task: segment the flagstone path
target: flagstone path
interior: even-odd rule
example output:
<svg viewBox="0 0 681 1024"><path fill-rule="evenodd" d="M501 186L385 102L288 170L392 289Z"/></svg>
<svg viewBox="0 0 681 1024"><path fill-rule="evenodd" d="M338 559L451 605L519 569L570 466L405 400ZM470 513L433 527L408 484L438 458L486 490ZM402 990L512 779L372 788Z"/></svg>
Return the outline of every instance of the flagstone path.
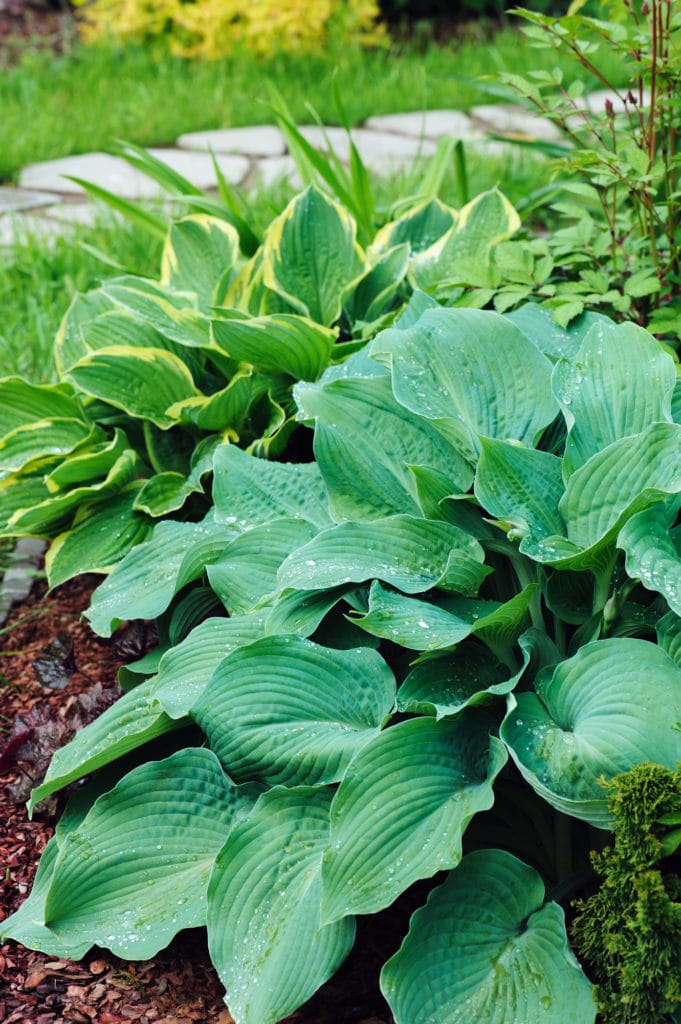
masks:
<svg viewBox="0 0 681 1024"><path fill-rule="evenodd" d="M34 164L22 169L18 187L0 186L0 246L11 245L15 237L38 232L48 238L69 229L69 225L94 223L101 205L91 202L82 186L75 179L85 180L129 200L153 200L165 195L157 184L118 156L95 152ZM509 143L500 142L498 137L553 142L560 137L551 123L519 106L498 104L474 107L468 115L456 110L433 110L372 117L362 126L352 130L352 137L364 163L375 174L385 174L435 152L439 139L450 137L461 140L469 147L497 153ZM288 154L283 134L275 126L254 126L191 133L180 136L174 146L148 150L202 190L215 190L218 184L213 158L229 184L245 188L268 185L281 178L299 181L293 158ZM349 157L349 136L339 127L301 126L302 135L320 152L331 147L342 161ZM584 96L584 105L594 111L603 110L608 93L601 91Z"/></svg>

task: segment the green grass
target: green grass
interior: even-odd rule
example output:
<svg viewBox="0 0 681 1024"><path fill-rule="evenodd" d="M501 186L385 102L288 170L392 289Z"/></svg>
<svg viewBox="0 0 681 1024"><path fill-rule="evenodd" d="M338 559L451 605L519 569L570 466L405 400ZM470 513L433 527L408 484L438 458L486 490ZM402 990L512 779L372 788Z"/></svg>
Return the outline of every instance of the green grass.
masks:
<svg viewBox="0 0 681 1024"><path fill-rule="evenodd" d="M375 51L345 50L302 59L281 56L264 63L244 55L228 60L198 64L142 48L90 47L76 45L61 56L27 52L19 62L0 73L0 107L3 124L3 145L0 149L0 180L14 180L24 164L110 147L112 139L124 139L144 145L169 144L186 131L272 122L266 84L269 80L284 95L297 121L309 121L308 103L312 104L324 120L334 122L336 115L331 86L334 73L352 123L359 123L372 114L449 107L465 110L487 99L483 91L460 80L495 74L498 70L521 71L555 67L556 55L545 49L532 48L516 30L503 29L490 41L491 26L481 23L452 43L441 47L428 42ZM568 81L575 70L564 64Z"/></svg>

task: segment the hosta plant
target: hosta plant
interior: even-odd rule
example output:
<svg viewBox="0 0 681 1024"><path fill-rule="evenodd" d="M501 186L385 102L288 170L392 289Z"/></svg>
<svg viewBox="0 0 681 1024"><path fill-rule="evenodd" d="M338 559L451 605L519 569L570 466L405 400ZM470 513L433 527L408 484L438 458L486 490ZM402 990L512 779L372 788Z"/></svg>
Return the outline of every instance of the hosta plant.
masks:
<svg viewBox="0 0 681 1024"><path fill-rule="evenodd" d="M58 752L30 805L88 776L72 795L27 902L1 927L2 934L54 955L80 957L95 943L128 958L152 957L181 928L206 925L211 955L237 1024L273 1024L296 1009L338 968L353 944L355 920L422 893L406 936L397 935L379 982L397 1023L590 1024L598 1014L587 962L580 965L570 945L563 908L589 888L588 848L606 843L614 820L604 783L648 760L672 771L681 759L681 550L676 522L681 501L681 442L674 362L643 329L590 314L561 331L545 310L530 305L513 314L443 308L419 291L396 321L362 350L294 388L297 420L313 433L313 458L303 462L272 462L227 444L213 454L213 511L206 523L165 522L123 559L94 595L88 619L105 636L123 619L152 616L172 606L177 616L209 588L218 605L156 660L133 666L123 698Z"/></svg>
<svg viewBox="0 0 681 1024"><path fill-rule="evenodd" d="M342 205L312 185L294 199L268 229L262 243L248 260L241 255L238 230L219 217L195 212L173 223L167 233L159 281L122 275L73 300L54 344L59 383L40 387L14 377L0 381L0 536L36 535L54 539L46 565L51 586L87 570L107 572L167 516L196 523L211 517L210 484L214 452L225 443L265 457L280 457L301 435L291 388L299 380L315 382L329 366L339 364L382 324L391 322L415 287L443 288L449 297L464 299L463 284L484 274L494 247L518 227L517 214L497 190L481 194L458 212L433 199L415 204L371 236L370 244L359 245L355 220ZM223 533L211 520L203 530Z"/></svg>

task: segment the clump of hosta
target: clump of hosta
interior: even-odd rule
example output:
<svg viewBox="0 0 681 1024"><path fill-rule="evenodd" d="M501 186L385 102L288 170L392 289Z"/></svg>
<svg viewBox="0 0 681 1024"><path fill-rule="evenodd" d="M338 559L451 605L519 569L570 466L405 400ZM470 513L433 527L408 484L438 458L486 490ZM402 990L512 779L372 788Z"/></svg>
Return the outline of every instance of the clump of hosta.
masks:
<svg viewBox="0 0 681 1024"><path fill-rule="evenodd" d="M569 944L561 904L577 895L594 827L606 838L614 817L603 784L649 760L672 772L681 758L681 559L676 522L681 501L681 442L674 362L643 329L590 314L564 332L537 306L510 314L443 308L419 291L401 315L364 349L293 388L297 420L312 431L313 459L303 463L267 461L227 444L213 454L213 510L203 523L165 522L124 558L95 593L88 617L98 633L109 634L121 619L161 616L161 647L124 675L130 692L56 755L31 804L85 776L44 855L33 893L1 933L54 955L79 957L96 944L127 958L153 956L181 928L203 925L236 1024L273 1024L300 1006L337 968L353 945L356 915L379 914L417 881L438 879L381 973L381 987L398 1024L554 1024L595 1022L597 1008L590 980ZM133 750L138 767L126 772L121 759ZM155 760L154 743L165 736L165 759Z"/></svg>

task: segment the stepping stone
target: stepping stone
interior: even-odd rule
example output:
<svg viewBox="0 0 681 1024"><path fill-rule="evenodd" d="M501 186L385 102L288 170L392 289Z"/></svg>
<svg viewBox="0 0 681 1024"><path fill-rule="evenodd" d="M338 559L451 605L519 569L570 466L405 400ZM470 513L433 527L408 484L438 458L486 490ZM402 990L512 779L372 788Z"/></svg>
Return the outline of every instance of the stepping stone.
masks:
<svg viewBox="0 0 681 1024"><path fill-rule="evenodd" d="M269 125L196 132L182 135L177 141L177 146L182 149L220 153L239 153L247 156L258 157L281 156L286 150L284 136L277 127Z"/></svg>
<svg viewBox="0 0 681 1024"><path fill-rule="evenodd" d="M362 159L367 166L381 173L409 163L419 156L428 156L435 153L437 145L431 140L425 140L361 128L352 131L352 138ZM340 159L347 162L350 154L350 144L345 130L335 127L323 129L319 126L303 126L298 128L305 139L315 148L322 151L328 151L329 145Z"/></svg>
<svg viewBox="0 0 681 1024"><path fill-rule="evenodd" d="M102 203L88 202L66 203L61 202L45 211L45 218L64 224L92 226L98 221L106 217L111 218L121 219L122 215Z"/></svg>
<svg viewBox="0 0 681 1024"><path fill-rule="evenodd" d="M460 111L452 110L431 110L431 111L384 115L372 117L367 121L365 127L375 131L395 133L416 138L425 138L438 140L444 137L451 137L464 140L481 139L481 131L474 126L470 117Z"/></svg>
<svg viewBox="0 0 681 1024"><path fill-rule="evenodd" d="M45 541L30 537L26 537L19 540L10 556L9 565L0 581L0 626L4 623L13 604L26 598L30 592L36 571L40 568L42 557L48 545Z"/></svg>
<svg viewBox="0 0 681 1024"><path fill-rule="evenodd" d="M283 179L287 180L294 188L301 188L303 183L294 160L290 155L265 157L257 161L248 182L249 186L270 186Z"/></svg>
<svg viewBox="0 0 681 1024"><path fill-rule="evenodd" d="M0 186L0 214L17 212L44 206L59 202L59 196L49 193L31 192L11 186Z"/></svg>
<svg viewBox="0 0 681 1024"><path fill-rule="evenodd" d="M475 122L476 121L486 130L496 134L551 142L556 141L561 141L563 137L556 127L548 120L536 114L530 112L523 107L511 104L496 104L473 107L470 113Z"/></svg>
<svg viewBox="0 0 681 1024"><path fill-rule="evenodd" d="M49 244L68 230L67 226L42 216L26 214L0 216L0 248L10 248L28 238L39 239L41 243Z"/></svg>
<svg viewBox="0 0 681 1024"><path fill-rule="evenodd" d="M153 198L165 193L156 182L128 164L124 159L103 153L91 153L30 165L21 172L20 183L24 188L45 189L64 195L79 195L84 193L84 189L76 183L67 179L67 175L78 177L127 199ZM149 150L187 178L198 188L216 188L217 180L211 158L206 154L167 149ZM242 156L221 156L216 160L229 183L237 184L247 175L250 166L249 161Z"/></svg>
<svg viewBox="0 0 681 1024"><path fill-rule="evenodd" d="M623 113L627 110L631 111L637 109L638 101L638 92L633 92L637 100L637 104L625 104L621 98L610 90L602 89L585 95L581 98L585 105L594 113L605 113L605 104L607 99L609 99L615 113ZM643 95L643 108L646 109L650 106L650 90L646 89Z"/></svg>

